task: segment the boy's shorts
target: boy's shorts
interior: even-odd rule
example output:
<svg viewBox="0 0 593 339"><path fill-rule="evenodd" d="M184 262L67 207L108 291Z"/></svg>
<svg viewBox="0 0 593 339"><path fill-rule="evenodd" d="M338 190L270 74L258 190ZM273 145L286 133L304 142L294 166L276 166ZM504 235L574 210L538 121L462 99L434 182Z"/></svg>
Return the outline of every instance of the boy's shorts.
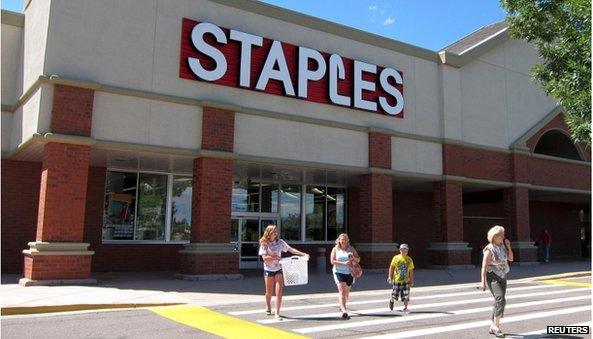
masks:
<svg viewBox="0 0 593 339"><path fill-rule="evenodd" d="M392 297L395 300L401 299L401 301L405 301L409 300L410 286L410 284L406 282L396 282L393 284Z"/></svg>

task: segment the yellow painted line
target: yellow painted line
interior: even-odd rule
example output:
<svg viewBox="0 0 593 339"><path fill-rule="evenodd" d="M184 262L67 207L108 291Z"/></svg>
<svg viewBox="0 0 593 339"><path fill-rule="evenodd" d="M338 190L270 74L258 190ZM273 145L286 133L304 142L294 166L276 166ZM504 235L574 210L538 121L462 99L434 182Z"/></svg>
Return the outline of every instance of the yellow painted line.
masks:
<svg viewBox="0 0 593 339"><path fill-rule="evenodd" d="M548 284L565 286L576 287L592 287L592 283L580 282L575 282L563 280L543 280L540 282Z"/></svg>
<svg viewBox="0 0 593 339"><path fill-rule="evenodd" d="M150 308L150 310L159 315L179 323L226 338L268 338L272 339L283 338L308 338L303 336L243 320L235 317L212 311L204 307L194 306L171 306L169 307L158 307Z"/></svg>

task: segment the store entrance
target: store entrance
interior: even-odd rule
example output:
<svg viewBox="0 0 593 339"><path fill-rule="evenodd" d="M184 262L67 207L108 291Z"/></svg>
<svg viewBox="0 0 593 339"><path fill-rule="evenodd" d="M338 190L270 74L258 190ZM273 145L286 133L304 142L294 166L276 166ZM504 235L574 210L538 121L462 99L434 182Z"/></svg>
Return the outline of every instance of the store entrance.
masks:
<svg viewBox="0 0 593 339"><path fill-rule="evenodd" d="M258 254L259 246L259 241L266 227L271 224L279 225L279 214L275 213L246 213L242 214L232 215L231 222L231 242L235 244L235 248L239 251L240 269L248 269L261 268L262 264L261 259Z"/></svg>

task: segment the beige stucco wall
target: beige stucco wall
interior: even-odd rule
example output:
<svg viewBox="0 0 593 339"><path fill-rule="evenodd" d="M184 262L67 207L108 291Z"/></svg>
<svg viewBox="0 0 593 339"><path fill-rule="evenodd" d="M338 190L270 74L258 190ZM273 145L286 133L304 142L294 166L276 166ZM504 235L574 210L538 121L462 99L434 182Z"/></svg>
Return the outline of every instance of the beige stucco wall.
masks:
<svg viewBox="0 0 593 339"><path fill-rule="evenodd" d="M23 36L23 28L18 26L2 24L1 33L1 66L2 70L1 75L1 101L3 105L12 105L17 101L18 97L22 92L19 74L20 74L20 67Z"/></svg>
<svg viewBox="0 0 593 339"><path fill-rule="evenodd" d="M51 117L51 113L53 102L53 85L49 84L43 84L38 88L24 104L13 113L11 134L10 139L10 150L14 149L22 143L27 141L34 133L38 133L42 134L50 132Z"/></svg>
<svg viewBox="0 0 593 339"><path fill-rule="evenodd" d="M442 146L438 143L428 142L396 137L391 137L392 169L404 172L428 174L442 175Z"/></svg>
<svg viewBox="0 0 593 339"><path fill-rule="evenodd" d="M54 1L38 1L32 0L25 10L24 43L23 60L24 70L23 87L25 91L37 80L39 76L45 74L45 67L48 62L46 53L48 44L51 44L49 30L50 25L49 22L51 17L52 22L56 23L60 18L53 17L50 8ZM63 24L58 22L55 26ZM73 31L67 35L75 34ZM76 63L71 66L75 67Z"/></svg>
<svg viewBox="0 0 593 339"><path fill-rule="evenodd" d="M114 141L157 146L173 147L196 150L200 148L202 112L202 107L177 104L101 92L95 92L91 136L99 140Z"/></svg>
<svg viewBox="0 0 593 339"><path fill-rule="evenodd" d="M364 167L368 167L368 134L363 132L351 131L336 128L283 120L241 114L237 114L235 121L235 138L234 147L236 153L247 155L322 163L333 165L342 165Z"/></svg>
<svg viewBox="0 0 593 339"><path fill-rule="evenodd" d="M531 79L530 70L531 65L538 61L537 52L527 43L511 39L480 57L476 60L461 68L460 73L462 132L462 140L469 143L498 147L507 148L522 135L548 114L556 105L554 101L540 90L535 82Z"/></svg>
<svg viewBox="0 0 593 339"><path fill-rule="evenodd" d="M107 0L100 3L90 0L69 1L63 0L52 0L52 15L45 69L46 73L98 82L103 84L173 95L187 98L204 99L264 110L318 118L364 126L378 127L396 131L439 137L440 123L438 117L438 78L436 73L437 63L322 32L203 0L189 1L179 0L135 1L123 2L115 0ZM183 17L212 22L220 26L233 28L265 37L324 51L337 53L343 56L394 68L403 71L404 77L405 119L400 119L331 105L308 103L304 105L302 100L269 95L247 90L225 87L179 78L179 62L181 21Z"/></svg>
<svg viewBox="0 0 593 339"><path fill-rule="evenodd" d="M11 149L11 138L12 124L13 114L10 112L1 111L1 116L1 141L0 139L1 145L1 150L3 154L8 153Z"/></svg>

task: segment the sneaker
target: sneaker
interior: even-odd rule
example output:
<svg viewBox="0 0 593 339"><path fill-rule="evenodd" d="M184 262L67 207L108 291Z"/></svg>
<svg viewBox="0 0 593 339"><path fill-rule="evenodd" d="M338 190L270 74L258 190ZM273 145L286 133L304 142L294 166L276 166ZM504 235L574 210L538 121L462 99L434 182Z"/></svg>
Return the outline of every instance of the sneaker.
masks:
<svg viewBox="0 0 593 339"><path fill-rule="evenodd" d="M282 316L279 314L275 314L274 317L275 319L280 321L283 320Z"/></svg>
<svg viewBox="0 0 593 339"><path fill-rule="evenodd" d="M411 313L410 312L408 308L404 308L402 311L402 313L407 314Z"/></svg>
<svg viewBox="0 0 593 339"><path fill-rule="evenodd" d="M350 317L347 312L343 312L345 313L342 313L342 317L345 321L346 320L350 319Z"/></svg>
<svg viewBox="0 0 593 339"><path fill-rule="evenodd" d="M394 299L392 299L394 298L390 299L389 304L389 308L392 312L393 311L394 303Z"/></svg>
<svg viewBox="0 0 593 339"><path fill-rule="evenodd" d="M267 313L265 314L269 316L272 315L272 313L271 309L267 309L265 312Z"/></svg>

